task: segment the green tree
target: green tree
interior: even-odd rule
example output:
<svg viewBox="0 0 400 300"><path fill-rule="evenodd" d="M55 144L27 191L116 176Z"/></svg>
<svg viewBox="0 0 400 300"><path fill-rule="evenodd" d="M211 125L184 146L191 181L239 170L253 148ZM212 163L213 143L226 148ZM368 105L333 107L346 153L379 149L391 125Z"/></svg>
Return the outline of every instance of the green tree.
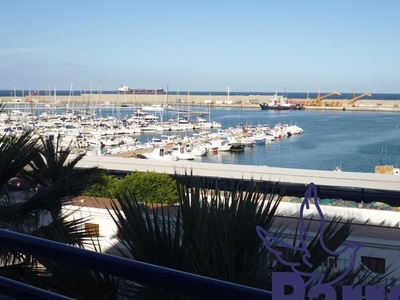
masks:
<svg viewBox="0 0 400 300"><path fill-rule="evenodd" d="M89 187L84 191L83 190L82 195L95 197L108 198L114 198L116 193L116 191L121 185L121 181L122 179L112 175L104 175L106 174L102 175L102 181L103 182L94 184Z"/></svg>

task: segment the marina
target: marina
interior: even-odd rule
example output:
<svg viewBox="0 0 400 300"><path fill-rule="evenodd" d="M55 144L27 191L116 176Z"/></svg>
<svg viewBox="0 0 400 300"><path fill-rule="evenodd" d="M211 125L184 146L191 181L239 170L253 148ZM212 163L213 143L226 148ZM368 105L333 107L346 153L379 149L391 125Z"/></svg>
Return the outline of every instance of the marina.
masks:
<svg viewBox="0 0 400 300"><path fill-rule="evenodd" d="M195 161L227 164L252 165L315 170L333 170L339 166L342 171L373 173L375 166L380 164L397 166L400 154L399 128L400 124L399 113L390 111L310 110L295 111L261 110L255 107L246 108L228 107L210 107L209 114L203 118L193 117L190 123L184 115L172 110L164 110L160 112L148 112L140 114L137 108L108 105L89 106L80 104L60 107L49 107L39 104L34 111L30 105L13 104L6 105L0 117L3 132L19 132L28 126L55 138L59 132L63 135L65 144L71 143L79 151L88 145L92 154L126 155L134 147L152 147L151 142L153 138L159 138L163 135L174 137L175 142L188 143L196 139L204 139L207 134L214 138L241 135L241 143L247 144L243 151L227 152L210 151L205 155L195 157ZM299 126L303 130L302 134L281 135L273 136L264 133L277 127ZM204 108L190 105L190 110L204 112ZM263 131L261 138L255 133L259 130ZM157 124L148 125L157 119Z"/></svg>

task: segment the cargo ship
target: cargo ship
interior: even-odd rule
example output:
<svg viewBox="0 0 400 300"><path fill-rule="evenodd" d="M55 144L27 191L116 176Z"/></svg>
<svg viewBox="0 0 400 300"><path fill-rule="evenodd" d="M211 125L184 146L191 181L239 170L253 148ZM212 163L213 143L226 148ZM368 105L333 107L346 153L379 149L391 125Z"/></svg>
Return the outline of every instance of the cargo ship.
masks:
<svg viewBox="0 0 400 300"><path fill-rule="evenodd" d="M132 89L125 85L121 85L118 89L118 94L158 94L165 94L165 93L164 89Z"/></svg>

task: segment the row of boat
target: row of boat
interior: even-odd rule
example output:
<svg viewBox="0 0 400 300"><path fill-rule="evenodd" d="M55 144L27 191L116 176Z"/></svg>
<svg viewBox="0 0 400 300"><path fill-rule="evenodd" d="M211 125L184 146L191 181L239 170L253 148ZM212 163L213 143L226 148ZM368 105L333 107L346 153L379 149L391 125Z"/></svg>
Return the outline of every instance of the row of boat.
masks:
<svg viewBox="0 0 400 300"><path fill-rule="evenodd" d="M246 148L264 145L277 139L281 139L296 134L300 134L304 131L299 127L295 125L281 124L277 124L271 128L267 125L231 127L227 129L219 129L213 132L209 131L194 132L190 135L188 134L184 136L176 135L162 135L159 137L152 137L150 141L146 143L137 143L132 147L125 148L125 145L107 149L106 154L115 154L126 151L140 151L139 157L156 160L193 160L209 153L245 151Z"/></svg>
<svg viewBox="0 0 400 300"><path fill-rule="evenodd" d="M244 151L245 147L251 147L264 144L275 139L283 138L295 134L302 133L302 129L296 125L278 124L271 128L267 125L231 127L227 129L222 129L221 123L197 117L195 122L182 118L172 119L162 123L157 116L138 110L134 113L121 119L116 117L96 118L91 114L76 113L48 114L44 112L37 116L21 111L14 110L8 113L3 112L0 116L2 134L18 134L26 131L30 131L39 136L44 136L58 141L61 147L71 147L80 152L84 152L90 155L111 155L123 152L134 151L141 151L139 156L151 159L186 159L191 160L212 152ZM157 136L145 143L139 142L138 135L151 133Z"/></svg>

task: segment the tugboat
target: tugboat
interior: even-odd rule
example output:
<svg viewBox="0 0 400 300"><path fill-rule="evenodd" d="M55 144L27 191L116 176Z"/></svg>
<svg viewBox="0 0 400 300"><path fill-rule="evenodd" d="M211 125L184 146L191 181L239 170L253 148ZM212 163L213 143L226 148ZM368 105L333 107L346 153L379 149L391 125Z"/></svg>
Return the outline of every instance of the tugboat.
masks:
<svg viewBox="0 0 400 300"><path fill-rule="evenodd" d="M279 96L278 97L277 92L270 100L269 102L259 104L262 110L303 110L305 109L303 105L299 104L291 104L287 97Z"/></svg>

